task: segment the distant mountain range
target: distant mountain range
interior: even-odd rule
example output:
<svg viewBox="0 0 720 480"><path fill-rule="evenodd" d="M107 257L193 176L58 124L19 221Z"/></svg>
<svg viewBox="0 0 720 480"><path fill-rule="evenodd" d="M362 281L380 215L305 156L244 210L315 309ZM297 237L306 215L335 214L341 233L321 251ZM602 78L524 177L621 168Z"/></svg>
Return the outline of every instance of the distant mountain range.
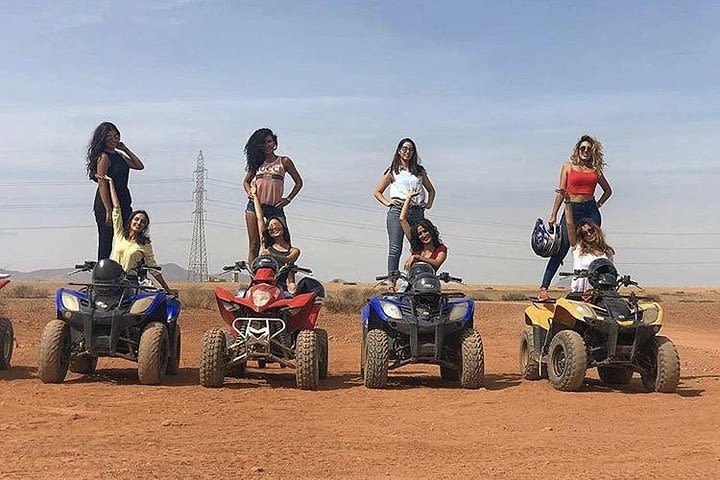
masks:
<svg viewBox="0 0 720 480"><path fill-rule="evenodd" d="M13 281L66 281L68 278L67 274L75 270L66 268L64 269L50 269L38 270L30 272L23 272L0 269L0 273L10 273ZM187 270L174 263L161 264L163 277L169 282L184 282L187 278ZM76 280L80 281L80 275Z"/></svg>

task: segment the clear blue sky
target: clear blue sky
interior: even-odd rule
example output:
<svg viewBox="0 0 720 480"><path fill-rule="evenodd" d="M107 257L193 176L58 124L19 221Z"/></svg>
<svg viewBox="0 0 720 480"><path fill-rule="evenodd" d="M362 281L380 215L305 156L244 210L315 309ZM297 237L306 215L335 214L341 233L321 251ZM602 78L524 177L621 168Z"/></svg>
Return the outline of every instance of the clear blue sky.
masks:
<svg viewBox="0 0 720 480"><path fill-rule="evenodd" d="M606 145L607 175L616 192L603 210L604 225L621 267L648 284L718 284L720 226L715 189L720 181L719 144L720 4L713 2L267 2L169 1L7 2L0 3L0 53L3 60L0 159L0 267L18 270L67 266L95 254L96 238L91 211L94 185L84 179L84 151L93 128L104 119L118 124L125 142L145 161L147 168L131 177L134 206L150 210L154 245L159 260L187 266L191 225L171 222L190 221L193 167L198 151L203 148L208 169L207 240L211 272L245 255L244 202L239 188L244 164L240 148L255 128L268 125L280 135L280 151L294 159L307 186L288 210L292 232L303 251L302 263L315 269L318 277L366 280L385 270L384 210L371 195L400 138L411 135L439 192L435 208L429 212L451 250L447 269L475 283L538 283L545 263L533 256L527 241L534 218L547 216L559 168L580 133L591 132Z"/></svg>

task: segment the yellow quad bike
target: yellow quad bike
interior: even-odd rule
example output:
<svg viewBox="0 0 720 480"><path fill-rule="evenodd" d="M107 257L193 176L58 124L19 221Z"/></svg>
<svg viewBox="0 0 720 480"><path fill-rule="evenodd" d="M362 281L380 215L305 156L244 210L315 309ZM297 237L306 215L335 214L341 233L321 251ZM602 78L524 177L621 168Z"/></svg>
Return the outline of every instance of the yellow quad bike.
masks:
<svg viewBox="0 0 720 480"><path fill-rule="evenodd" d="M525 311L526 327L521 336L519 355L520 372L523 379L534 380L546 377L558 391L575 391L581 389L587 368L597 367L600 380L606 385L627 385L635 372L639 373L645 390L652 392L674 392L680 379L680 362L676 347L667 337L657 335L662 325L662 308L650 298L618 294L619 287L637 285L628 275L619 277L613 264L608 259L597 259L585 270L560 275L587 278L594 291L589 301L585 301L582 294L572 293L559 299L542 302L535 300Z"/></svg>

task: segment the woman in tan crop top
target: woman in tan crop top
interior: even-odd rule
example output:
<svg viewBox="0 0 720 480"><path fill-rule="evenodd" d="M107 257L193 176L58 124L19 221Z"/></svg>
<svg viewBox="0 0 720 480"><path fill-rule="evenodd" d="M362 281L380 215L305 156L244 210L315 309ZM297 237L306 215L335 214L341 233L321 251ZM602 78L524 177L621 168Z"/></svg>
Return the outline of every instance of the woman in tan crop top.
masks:
<svg viewBox="0 0 720 480"><path fill-rule="evenodd" d="M571 205L575 224L579 224L584 218L593 221L599 228L602 220L599 209L613 193L609 183L604 175L604 154L602 144L596 139L589 135L582 135L575 145L568 161L561 168L559 183L548 220L548 225L553 229L556 225L561 229L562 239L560 250L550 258L546 267L538 296L539 300L545 300L549 297L547 289L570 247L564 212L559 225L557 223L557 215L564 198L568 199ZM603 192L599 200L595 200L595 189L598 184Z"/></svg>
<svg viewBox="0 0 720 480"><path fill-rule="evenodd" d="M288 157L275 155L277 144L277 137L269 128L263 128L254 132L246 143L244 151L247 159L246 174L244 178L243 185L249 199L245 212L249 248L247 261L251 263L258 256L261 242L261 233L258 227L258 220L251 190L251 184L255 185L258 197L262 206L262 213L265 218L274 217L280 218L286 223L284 208L296 197L303 185L303 181L294 164ZM294 185L289 195L284 196L284 182L285 172L294 180Z"/></svg>

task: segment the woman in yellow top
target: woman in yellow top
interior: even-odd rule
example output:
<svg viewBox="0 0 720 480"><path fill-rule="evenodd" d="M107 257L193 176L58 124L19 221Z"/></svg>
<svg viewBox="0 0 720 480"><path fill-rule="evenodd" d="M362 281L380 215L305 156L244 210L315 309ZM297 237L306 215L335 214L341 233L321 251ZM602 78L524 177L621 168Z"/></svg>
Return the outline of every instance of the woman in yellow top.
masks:
<svg viewBox="0 0 720 480"><path fill-rule="evenodd" d="M98 179L108 181L113 207L112 213L113 233L112 253L109 258L119 263L126 272L136 267L140 260L144 259L146 265L150 267L157 267L151 242L147 234L150 221L147 212L143 210L137 210L132 212L126 225L122 223L120 202L111 177L97 174ZM170 293L177 293L172 290L159 272L150 270L150 272L165 290Z"/></svg>

